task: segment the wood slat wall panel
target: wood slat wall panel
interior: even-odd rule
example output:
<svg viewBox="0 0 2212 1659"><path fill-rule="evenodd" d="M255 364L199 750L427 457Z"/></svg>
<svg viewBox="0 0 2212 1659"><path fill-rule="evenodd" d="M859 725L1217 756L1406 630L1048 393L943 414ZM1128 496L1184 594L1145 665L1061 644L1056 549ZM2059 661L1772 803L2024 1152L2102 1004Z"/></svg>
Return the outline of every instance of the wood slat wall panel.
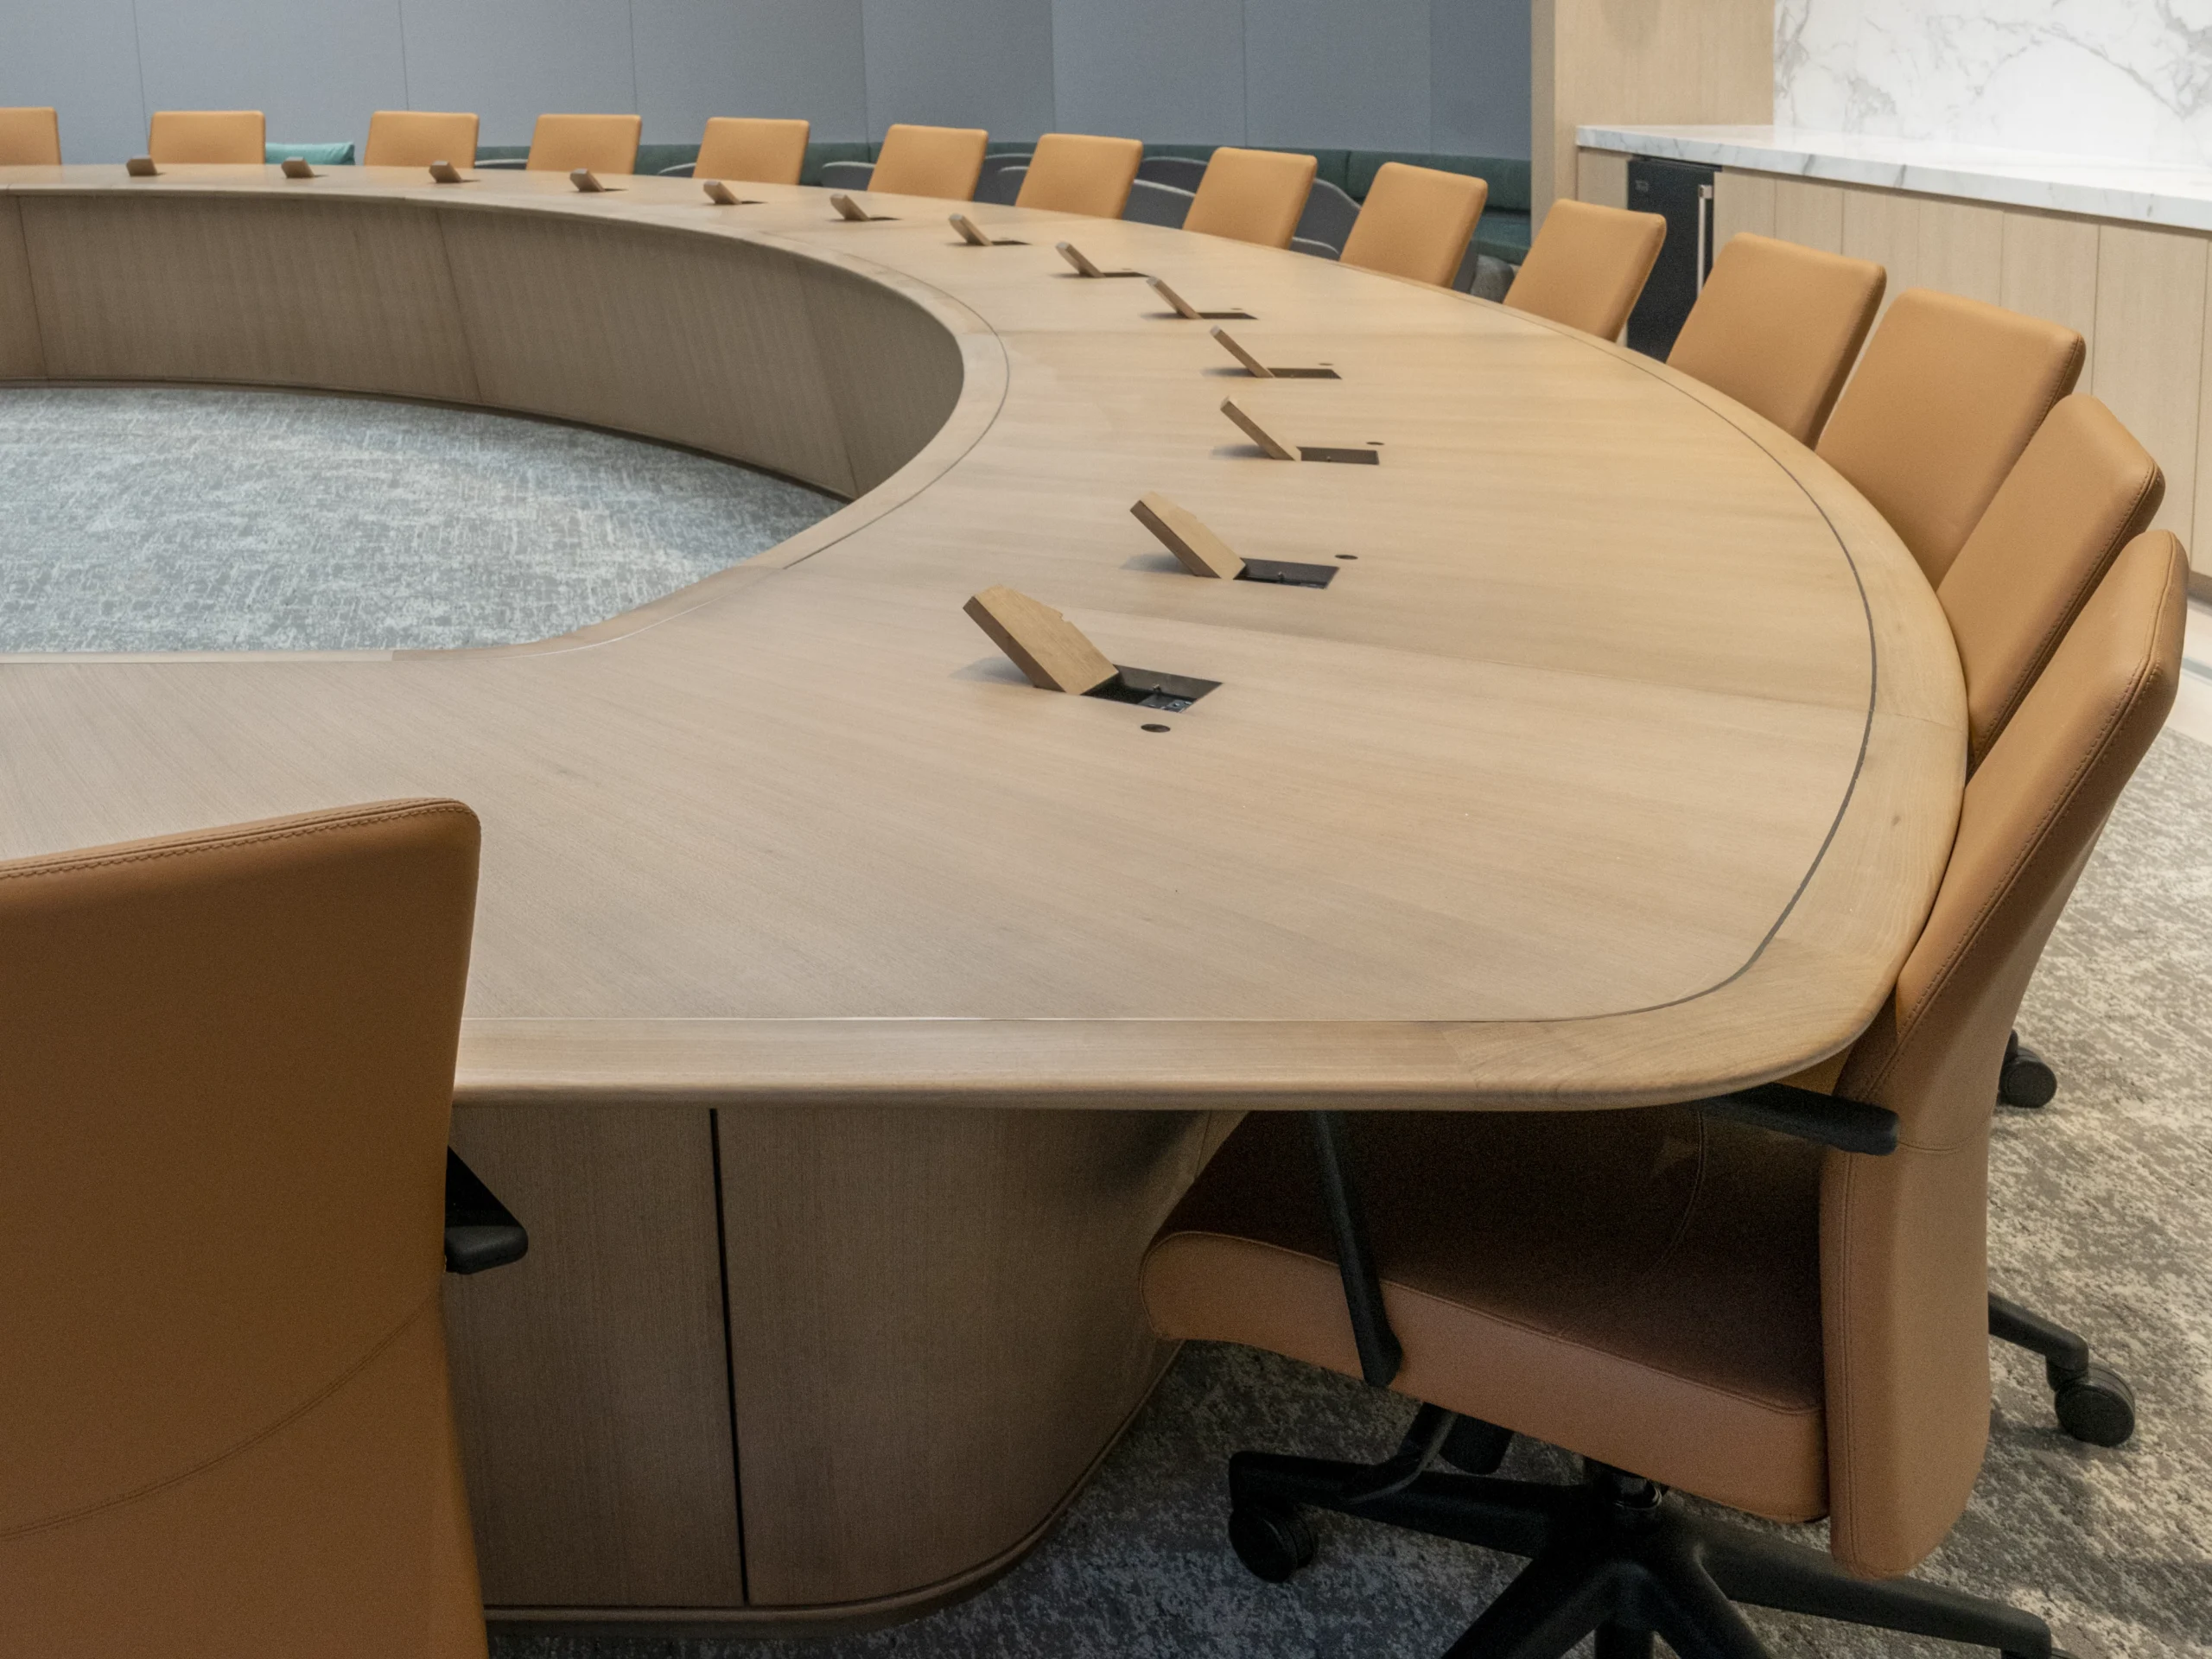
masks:
<svg viewBox="0 0 2212 1659"><path fill-rule="evenodd" d="M1723 169L1715 180L1714 238L1716 250L1740 232L1773 238L1777 233L1777 181L1771 176Z"/></svg>
<svg viewBox="0 0 2212 1659"><path fill-rule="evenodd" d="M2001 304L2004 287L2005 214L2000 209L1939 199L1920 199L1917 281L1921 285L1993 304Z"/></svg>
<svg viewBox="0 0 2212 1659"><path fill-rule="evenodd" d="M1921 200L1917 198L1850 188L1841 192L1842 254L1882 264L1890 274L1882 298L1883 314L1900 292L1920 284Z"/></svg>
<svg viewBox="0 0 2212 1659"><path fill-rule="evenodd" d="M0 379L45 378L47 370L37 325L37 313L19 202L13 198L0 201Z"/></svg>
<svg viewBox="0 0 2212 1659"><path fill-rule="evenodd" d="M1774 233L1777 238L1827 251L1842 252L1844 245L1844 191L1839 187L1809 183L1796 180L1777 179L1775 185Z"/></svg>
<svg viewBox="0 0 2212 1659"><path fill-rule="evenodd" d="M2159 462L2165 474L2166 493L2155 523L2185 537L2193 536L2198 435L2199 383L2203 359L2209 241L2204 236L2109 224L2100 226L2094 376L2083 383L2106 403Z"/></svg>
<svg viewBox="0 0 2212 1659"><path fill-rule="evenodd" d="M1580 155L1574 197L1584 202L1621 208L1627 207L1627 155L1586 149Z"/></svg>
<svg viewBox="0 0 2212 1659"><path fill-rule="evenodd" d="M743 1602L722 1313L710 1115L705 1109L540 1106L526 1109L456 1108L452 1144L530 1230L531 1251L520 1263L446 1284L455 1402L486 1605L492 1609L552 1605L738 1608Z"/></svg>

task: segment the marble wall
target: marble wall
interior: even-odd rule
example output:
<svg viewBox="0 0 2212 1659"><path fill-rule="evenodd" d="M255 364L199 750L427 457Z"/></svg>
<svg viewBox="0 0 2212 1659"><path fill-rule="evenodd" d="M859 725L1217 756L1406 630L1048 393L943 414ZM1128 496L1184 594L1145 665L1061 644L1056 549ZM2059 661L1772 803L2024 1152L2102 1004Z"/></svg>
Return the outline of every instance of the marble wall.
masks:
<svg viewBox="0 0 2212 1659"><path fill-rule="evenodd" d="M1777 0L1775 121L1808 128L1921 137L2193 166L2212 165L2212 3L2205 0Z"/></svg>

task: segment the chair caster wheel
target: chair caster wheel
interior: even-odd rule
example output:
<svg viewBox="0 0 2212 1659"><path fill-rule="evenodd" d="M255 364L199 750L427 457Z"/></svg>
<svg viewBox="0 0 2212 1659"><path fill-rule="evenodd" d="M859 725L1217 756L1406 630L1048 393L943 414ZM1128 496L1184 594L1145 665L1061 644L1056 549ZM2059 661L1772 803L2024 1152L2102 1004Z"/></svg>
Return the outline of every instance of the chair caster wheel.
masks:
<svg viewBox="0 0 2212 1659"><path fill-rule="evenodd" d="M1295 1509L1254 1501L1233 1507L1229 1523L1230 1541L1243 1565L1258 1578L1270 1583L1283 1583L1313 1560L1316 1547L1310 1524Z"/></svg>
<svg viewBox="0 0 2212 1659"><path fill-rule="evenodd" d="M2092 1363L2082 1376L2060 1384L2055 1391L2055 1405L2061 1427L2073 1439L2095 1446L2115 1448L2128 1442L2135 1429L2135 1403L2132 1389L2121 1376L2104 1365Z"/></svg>
<svg viewBox="0 0 2212 1659"><path fill-rule="evenodd" d="M2057 1083L2054 1070L2037 1052L2019 1044L2016 1034L2008 1042L2006 1056L1999 1074L1999 1096L2003 1104L2020 1109L2038 1109L2047 1106L2056 1096Z"/></svg>
<svg viewBox="0 0 2212 1659"><path fill-rule="evenodd" d="M1465 1473L1484 1476L1494 1474L1501 1465L1513 1439L1512 1431L1481 1420L1462 1416L1451 1428L1440 1449L1444 1461Z"/></svg>

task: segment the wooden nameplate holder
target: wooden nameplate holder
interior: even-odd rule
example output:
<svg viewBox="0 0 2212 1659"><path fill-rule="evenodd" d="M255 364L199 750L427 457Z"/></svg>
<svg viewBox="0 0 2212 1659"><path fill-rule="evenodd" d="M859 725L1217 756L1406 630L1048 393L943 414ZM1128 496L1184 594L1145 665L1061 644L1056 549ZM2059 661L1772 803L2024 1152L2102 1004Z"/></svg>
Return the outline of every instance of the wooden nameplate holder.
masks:
<svg viewBox="0 0 2212 1659"><path fill-rule="evenodd" d="M1027 245L1018 238L993 238L964 213L954 213L949 216L950 223L966 245L977 247Z"/></svg>
<svg viewBox="0 0 2212 1659"><path fill-rule="evenodd" d="M584 194L612 193L620 188L605 186L588 168L579 168L573 170L569 176L577 192Z"/></svg>
<svg viewBox="0 0 2212 1659"><path fill-rule="evenodd" d="M1056 250L1080 277L1090 278L1121 278L1142 276L1143 273L1132 270L1107 270L1099 267L1071 243L1063 241L1056 244Z"/></svg>
<svg viewBox="0 0 2212 1659"><path fill-rule="evenodd" d="M1372 448L1300 446L1294 450L1276 438L1232 399L1224 398L1219 409L1272 460L1374 465L1379 464L1379 456Z"/></svg>
<svg viewBox="0 0 2212 1659"><path fill-rule="evenodd" d="M1211 335L1253 377L1262 378L1337 379L1341 378L1332 367L1271 367L1262 363L1224 328L1217 324L1210 329Z"/></svg>
<svg viewBox="0 0 2212 1659"><path fill-rule="evenodd" d="M1011 588L995 586L972 596L963 608L1033 685L1043 690L1098 697L1169 712L1179 712L1217 687L1220 683L1115 665L1062 613Z"/></svg>
<svg viewBox="0 0 2212 1659"><path fill-rule="evenodd" d="M1254 320L1252 314L1242 309L1205 311L1195 308L1169 284L1156 276L1147 279L1154 290L1167 302L1177 317L1185 320Z"/></svg>
<svg viewBox="0 0 2212 1659"><path fill-rule="evenodd" d="M830 203L843 221L856 223L887 221L891 216L870 214L849 195L841 193L832 194L830 199Z"/></svg>
<svg viewBox="0 0 2212 1659"><path fill-rule="evenodd" d="M1193 514L1161 494L1148 493L1132 505L1131 512L1192 576L1312 588L1325 588L1338 572L1335 566L1242 558Z"/></svg>
<svg viewBox="0 0 2212 1659"><path fill-rule="evenodd" d="M289 180L311 180L319 176L314 168L305 159L297 157L284 158L281 164L281 170L284 177Z"/></svg>
<svg viewBox="0 0 2212 1659"><path fill-rule="evenodd" d="M159 170L149 156L140 156L129 158L125 163L126 172L129 176L136 178L147 178L159 176Z"/></svg>
<svg viewBox="0 0 2212 1659"><path fill-rule="evenodd" d="M722 181L709 179L702 181L703 192L709 200L718 205L728 206L762 205L759 200L741 198Z"/></svg>
<svg viewBox="0 0 2212 1659"><path fill-rule="evenodd" d="M448 161L441 160L431 162L428 169L431 181L440 184L458 184L474 181L473 178L464 175Z"/></svg>

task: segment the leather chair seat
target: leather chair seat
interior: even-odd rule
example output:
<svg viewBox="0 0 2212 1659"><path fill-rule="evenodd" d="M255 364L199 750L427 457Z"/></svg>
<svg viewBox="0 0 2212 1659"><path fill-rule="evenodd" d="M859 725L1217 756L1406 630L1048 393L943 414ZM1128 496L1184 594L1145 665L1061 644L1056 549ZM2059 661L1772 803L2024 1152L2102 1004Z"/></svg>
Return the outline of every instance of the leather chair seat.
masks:
<svg viewBox="0 0 2212 1659"><path fill-rule="evenodd" d="M1775 1520L1810 1521L1827 1512L1818 1229L1821 1150L1802 1142L1673 1107L1627 1112L1359 1115L1346 1127L1390 1319L1406 1353L1395 1389ZM1297 1113L1254 1113L1228 1141L1157 1236L1144 1268L1145 1296L1161 1335L1243 1343L1357 1376L1360 1372L1307 1127ZM1652 1454L1655 1446L1680 1447L1681 1465Z"/></svg>

